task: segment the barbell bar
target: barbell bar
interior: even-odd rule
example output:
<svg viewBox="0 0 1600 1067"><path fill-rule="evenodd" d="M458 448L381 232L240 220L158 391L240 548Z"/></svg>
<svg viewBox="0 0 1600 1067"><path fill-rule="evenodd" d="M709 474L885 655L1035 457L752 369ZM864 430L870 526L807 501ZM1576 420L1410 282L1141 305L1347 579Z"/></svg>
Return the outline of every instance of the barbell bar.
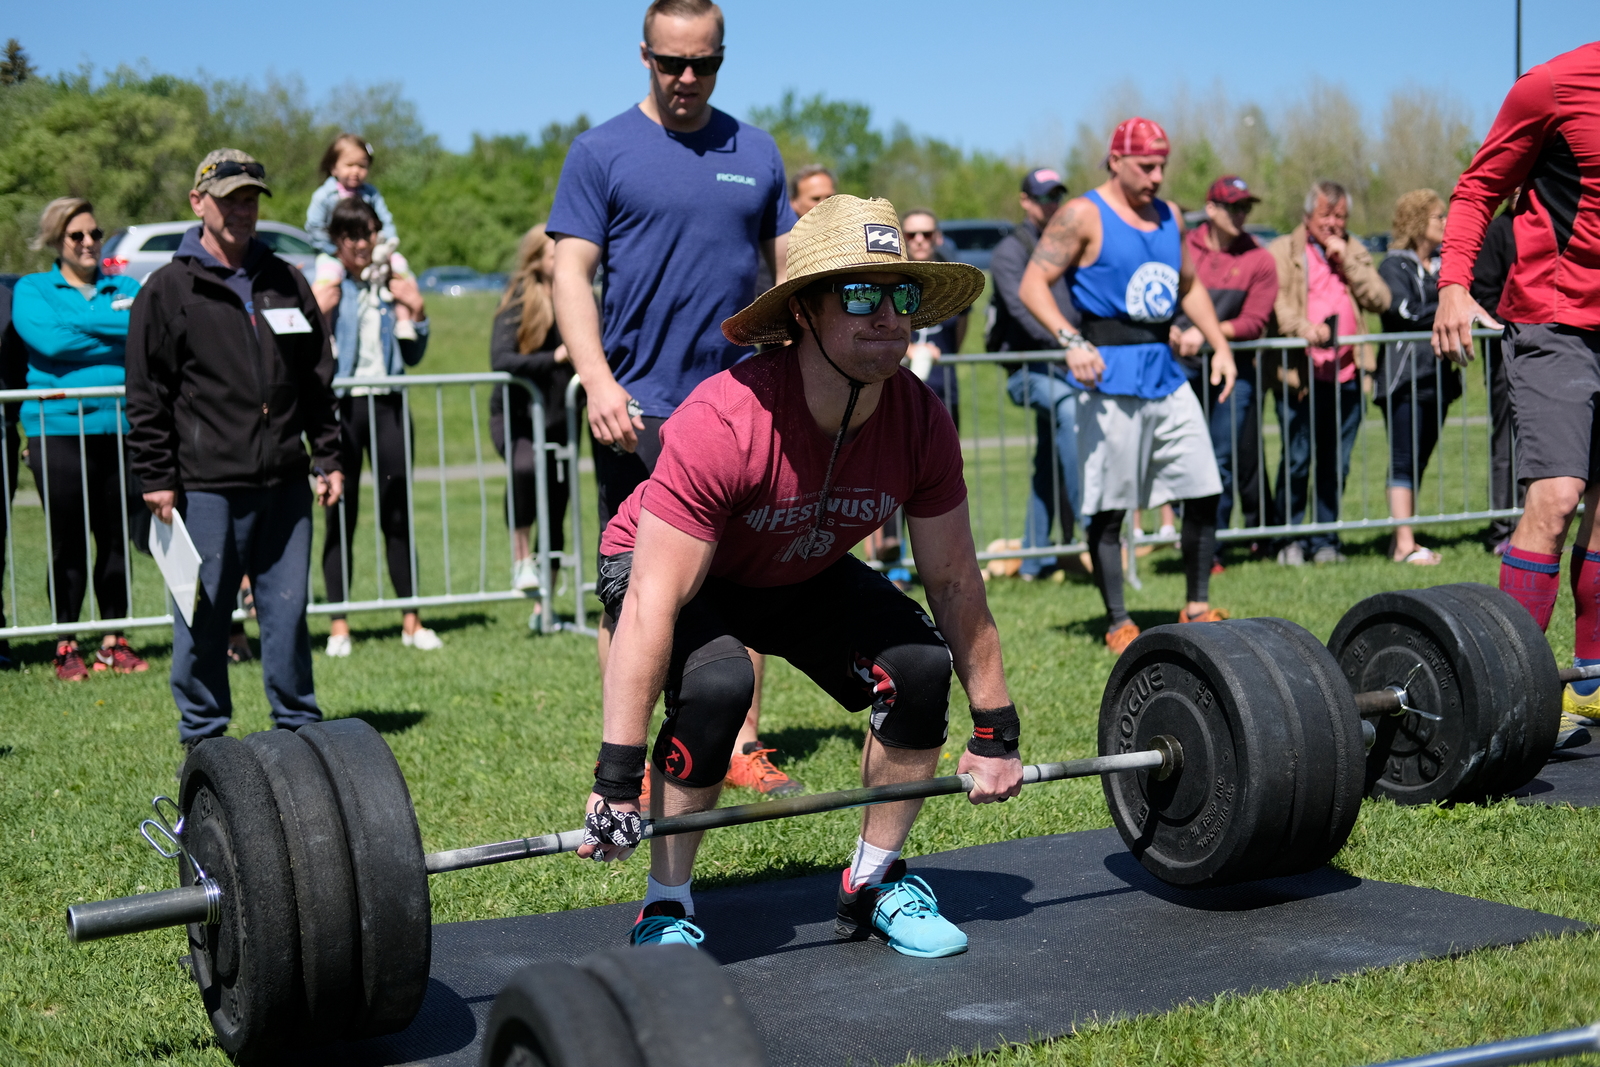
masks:
<svg viewBox="0 0 1600 1067"><path fill-rule="evenodd" d="M1432 718L1433 713L1420 711L1408 705L1409 695L1404 685L1394 684L1378 690L1355 693L1356 705L1363 717L1383 715L1400 715L1413 712ZM1590 680L1600 679L1600 665L1566 668L1557 670L1557 677L1563 685Z"/></svg>
<svg viewBox="0 0 1600 1067"><path fill-rule="evenodd" d="M899 801L971 792L975 783L970 773L795 797L644 821L644 837L648 839ZM69 938L78 943L163 928L214 921L222 893L214 879L205 878L197 885L108 900L75 904L66 909ZM1182 768L1182 750L1175 740L1161 736L1145 751L1026 766L1022 769L1024 785L1081 778L1148 769L1163 780ZM432 875L574 851L583 843L585 830L574 830L432 853L424 857L427 873Z"/></svg>

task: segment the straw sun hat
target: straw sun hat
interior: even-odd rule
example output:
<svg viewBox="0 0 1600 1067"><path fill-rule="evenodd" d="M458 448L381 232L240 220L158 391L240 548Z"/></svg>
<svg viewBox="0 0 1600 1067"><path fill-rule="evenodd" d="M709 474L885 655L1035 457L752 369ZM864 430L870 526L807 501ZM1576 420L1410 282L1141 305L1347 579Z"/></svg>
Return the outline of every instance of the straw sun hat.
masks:
<svg viewBox="0 0 1600 1067"><path fill-rule="evenodd" d="M863 199L840 193L821 202L796 223L789 235L786 282L759 296L754 302L722 323L723 334L738 345L775 344L791 341L788 297L820 280L839 275L870 273L896 273L920 282L923 290L920 309L910 316L913 330L935 325L968 308L984 288L984 274L979 268L963 263L909 261L906 257L899 219L894 206L886 199Z"/></svg>

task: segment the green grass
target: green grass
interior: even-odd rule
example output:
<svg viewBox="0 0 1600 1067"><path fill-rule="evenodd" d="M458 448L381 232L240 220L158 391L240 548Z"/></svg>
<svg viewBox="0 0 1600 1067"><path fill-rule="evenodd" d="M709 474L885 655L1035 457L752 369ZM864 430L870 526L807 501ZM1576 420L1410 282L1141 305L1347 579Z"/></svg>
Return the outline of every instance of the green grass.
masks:
<svg viewBox="0 0 1600 1067"><path fill-rule="evenodd" d="M0 1064L224 1064L178 958L185 951L181 932L164 931L70 948L61 921L67 904L170 886L175 872L136 836L151 795L171 791L178 754L163 635L137 634L153 661L149 674L61 685L50 676L48 642L17 643L30 669L0 676L0 1009ZM576 826L600 733L593 643L572 635L533 636L522 604L430 611L447 648L429 656L400 648L397 617L382 612L354 617L355 655L344 661L315 657L318 694L329 716L359 715L383 730L406 774L429 851ZM1018 1045L966 1062L1005 1064L1353 1064L1590 1022L1600 1001L1600 942L1586 934L1385 969L1338 980L1185 1005L1167 1014L1093 1024L1067 1039ZM1441 889L1600 923L1600 811L1499 805L1409 809L1370 801L1337 865L1356 875ZM1101 647L1101 608L1089 584L997 581L989 586L1032 761L1092 754L1099 697L1111 664ZM1295 619L1325 638L1348 605L1377 590L1461 580L1495 582L1496 570L1473 528L1442 528L1432 535L1446 562L1430 571L1394 566L1383 558L1383 535L1351 538L1348 565L1294 569L1241 561L1213 581L1213 599L1239 616L1270 614ZM433 878L435 920L453 921L637 900L646 877L643 859L606 867L563 856ZM817 791L855 785L864 720L842 712L785 663L769 667L763 729L787 769ZM990 841L1109 826L1097 782L1039 786L1009 805L974 808L953 797L929 803L907 846L913 856ZM705 888L837 869L854 841L856 816L838 812L709 834L696 877ZM489 300L435 307L439 339L423 370L473 370L486 365ZM1177 556L1165 549L1142 561L1143 591L1129 590L1130 606L1141 626L1170 620L1184 592ZM268 727L258 664L233 668L236 735ZM1571 649L1571 606L1564 600L1550 635L1555 649ZM19 580L19 592L36 597L44 575L35 568ZM369 536L357 578L372 580ZM19 539L39 513L20 510ZM314 639L327 632L320 616L311 621ZM475 509L476 486L459 487Z"/></svg>

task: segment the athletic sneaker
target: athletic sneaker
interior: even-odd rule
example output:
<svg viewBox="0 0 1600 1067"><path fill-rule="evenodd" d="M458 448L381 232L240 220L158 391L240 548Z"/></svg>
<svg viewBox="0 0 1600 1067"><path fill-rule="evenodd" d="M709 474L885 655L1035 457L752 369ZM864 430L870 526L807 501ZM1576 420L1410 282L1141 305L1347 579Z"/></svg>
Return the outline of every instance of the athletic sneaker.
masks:
<svg viewBox="0 0 1600 1067"><path fill-rule="evenodd" d="M352 651L352 640L350 634L342 634L334 635L330 634L324 654L329 657L341 658L350 656Z"/></svg>
<svg viewBox="0 0 1600 1067"><path fill-rule="evenodd" d="M704 939L704 932L688 918L682 904L676 901L661 900L653 902L642 909L629 936L630 945L652 945L679 944L697 947Z"/></svg>
<svg viewBox="0 0 1600 1067"><path fill-rule="evenodd" d="M82 658L79 650L74 641L59 641L57 647L54 662L55 672L58 680L69 682L82 682L89 676L89 671Z"/></svg>
<svg viewBox="0 0 1600 1067"><path fill-rule="evenodd" d="M1573 719L1577 724L1589 727L1600 727L1600 687L1586 697L1575 692L1571 685L1563 686L1563 711L1567 717Z"/></svg>
<svg viewBox="0 0 1600 1067"><path fill-rule="evenodd" d="M1301 566L1305 564L1304 548L1296 541L1292 541L1279 551L1277 555L1277 564L1285 566Z"/></svg>
<svg viewBox="0 0 1600 1067"><path fill-rule="evenodd" d="M1555 751L1578 748L1588 745L1592 739L1589 729L1573 715L1564 713L1561 717L1556 741L1553 747Z"/></svg>
<svg viewBox="0 0 1600 1067"><path fill-rule="evenodd" d="M1313 564L1320 565L1338 564L1346 562L1347 558L1336 546L1326 545L1316 550L1313 557Z"/></svg>
<svg viewBox="0 0 1600 1067"><path fill-rule="evenodd" d="M402 643L404 647L410 647L425 651L434 651L442 648L443 642L433 630L425 627L420 627L410 633L402 633Z"/></svg>
<svg viewBox="0 0 1600 1067"><path fill-rule="evenodd" d="M1109 651L1118 656L1139 636L1140 631L1136 624L1129 620L1107 634L1105 640Z"/></svg>
<svg viewBox="0 0 1600 1067"><path fill-rule="evenodd" d="M802 783L790 777L774 765L767 756L776 749L761 748L754 742L744 744L741 752L732 755L726 776L726 784L755 790L763 794L779 797L804 793L804 787Z"/></svg>
<svg viewBox="0 0 1600 1067"><path fill-rule="evenodd" d="M1230 613L1225 609L1211 608L1201 614L1192 616L1187 613L1186 609L1179 609L1178 623L1194 623L1223 621L1230 618Z"/></svg>
<svg viewBox="0 0 1600 1067"><path fill-rule="evenodd" d="M530 558L517 560L512 564L512 589L519 591L533 590L540 588L540 580L534 559Z"/></svg>
<svg viewBox="0 0 1600 1067"><path fill-rule="evenodd" d="M119 636L110 648L102 646L96 653L95 670L109 670L121 674L144 672L148 670L148 663L133 651L125 637Z"/></svg>
<svg viewBox="0 0 1600 1067"><path fill-rule="evenodd" d="M883 883L863 886L851 892L851 871L847 868L843 873L839 890L836 917L836 934L855 941L876 935L899 953L920 958L937 958L958 954L968 949L967 937L959 928L939 914L937 902L931 889L921 877L907 875L905 860L896 860L891 866Z"/></svg>

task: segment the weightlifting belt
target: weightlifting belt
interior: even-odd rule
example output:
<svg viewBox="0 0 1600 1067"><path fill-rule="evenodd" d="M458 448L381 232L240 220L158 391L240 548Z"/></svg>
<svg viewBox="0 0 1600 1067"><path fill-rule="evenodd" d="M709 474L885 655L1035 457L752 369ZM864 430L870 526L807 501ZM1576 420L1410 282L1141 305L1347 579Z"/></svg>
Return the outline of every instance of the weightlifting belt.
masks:
<svg viewBox="0 0 1600 1067"><path fill-rule="evenodd" d="M1143 323L1117 318L1104 318L1084 313L1080 329L1085 338L1098 347L1108 345L1129 345L1153 343L1167 344L1169 337L1169 329L1172 323L1172 318L1158 322Z"/></svg>

